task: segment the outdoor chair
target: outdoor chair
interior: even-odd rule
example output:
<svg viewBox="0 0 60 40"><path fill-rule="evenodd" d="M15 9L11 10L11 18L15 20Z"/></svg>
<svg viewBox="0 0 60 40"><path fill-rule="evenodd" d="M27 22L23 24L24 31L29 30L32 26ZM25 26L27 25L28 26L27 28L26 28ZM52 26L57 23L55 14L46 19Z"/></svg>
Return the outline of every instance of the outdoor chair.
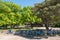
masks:
<svg viewBox="0 0 60 40"><path fill-rule="evenodd" d="M35 30L34 32L35 36L43 36L44 35L44 31L42 30Z"/></svg>
<svg viewBox="0 0 60 40"><path fill-rule="evenodd" d="M15 35L23 35L23 30L17 30L15 33Z"/></svg>
<svg viewBox="0 0 60 40"><path fill-rule="evenodd" d="M49 30L47 34L49 36L55 36L57 34L56 30Z"/></svg>
<svg viewBox="0 0 60 40"><path fill-rule="evenodd" d="M60 37L60 30L57 30L57 35L59 35Z"/></svg>
<svg viewBox="0 0 60 40"><path fill-rule="evenodd" d="M7 32L7 34L13 34L12 30L9 29Z"/></svg>
<svg viewBox="0 0 60 40"><path fill-rule="evenodd" d="M25 36L23 37L27 36L27 34L26 30L23 30L22 32L22 36Z"/></svg>
<svg viewBox="0 0 60 40"><path fill-rule="evenodd" d="M27 33L28 38L29 37L33 37L33 33L32 30L28 30Z"/></svg>

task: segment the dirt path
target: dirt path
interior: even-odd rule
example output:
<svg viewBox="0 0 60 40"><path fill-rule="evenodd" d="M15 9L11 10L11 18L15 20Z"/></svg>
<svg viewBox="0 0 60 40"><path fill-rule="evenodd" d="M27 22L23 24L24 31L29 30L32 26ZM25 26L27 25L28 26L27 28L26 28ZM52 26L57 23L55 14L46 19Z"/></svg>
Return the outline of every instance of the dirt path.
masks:
<svg viewBox="0 0 60 40"><path fill-rule="evenodd" d="M28 40L25 38L21 37L9 34L10 35L6 34L1 34L0 36L0 40Z"/></svg>
<svg viewBox="0 0 60 40"><path fill-rule="evenodd" d="M48 39L42 38L44 39L27 39L19 36L8 34L0 34L0 40L60 40L60 36L52 37L48 37Z"/></svg>

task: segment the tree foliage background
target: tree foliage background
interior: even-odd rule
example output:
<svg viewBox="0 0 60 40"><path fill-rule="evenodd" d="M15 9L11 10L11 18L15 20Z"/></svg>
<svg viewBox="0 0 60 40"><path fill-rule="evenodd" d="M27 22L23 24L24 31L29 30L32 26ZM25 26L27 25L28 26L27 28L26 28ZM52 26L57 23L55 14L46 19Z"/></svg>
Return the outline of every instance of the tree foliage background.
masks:
<svg viewBox="0 0 60 40"><path fill-rule="evenodd" d="M23 8L20 6L12 2L8 2L0 0L0 26L15 26L19 25L17 26L21 25L25 25L27 23L34 23L45 24L51 26L52 25L56 25L60 23L60 1L58 0L45 0L44 2L40 3L36 3L34 7L28 6Z"/></svg>

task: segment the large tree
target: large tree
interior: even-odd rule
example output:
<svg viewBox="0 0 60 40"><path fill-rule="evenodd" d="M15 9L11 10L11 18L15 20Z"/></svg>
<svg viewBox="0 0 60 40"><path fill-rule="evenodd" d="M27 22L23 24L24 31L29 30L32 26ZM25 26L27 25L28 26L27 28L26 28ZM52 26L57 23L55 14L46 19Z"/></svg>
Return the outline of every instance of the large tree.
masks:
<svg viewBox="0 0 60 40"><path fill-rule="evenodd" d="M38 17L42 18L42 23L45 24L46 29L49 30L48 26L49 28L49 25L57 24L56 23L60 22L60 1L58 0L45 0L44 2L35 4L35 6L36 7L32 8L32 11L35 15L36 13Z"/></svg>

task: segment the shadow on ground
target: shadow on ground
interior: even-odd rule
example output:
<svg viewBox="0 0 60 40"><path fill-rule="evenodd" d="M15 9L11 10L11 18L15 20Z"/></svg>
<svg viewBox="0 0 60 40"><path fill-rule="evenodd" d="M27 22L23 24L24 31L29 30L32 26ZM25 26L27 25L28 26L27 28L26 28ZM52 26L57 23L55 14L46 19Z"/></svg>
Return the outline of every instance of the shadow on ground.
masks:
<svg viewBox="0 0 60 40"><path fill-rule="evenodd" d="M36 30L18 30L18 31L16 31L14 35L22 36L22 37L28 38L28 39L41 39L41 38L48 38L48 36L56 36L57 34L60 35L60 31L57 30L50 30L50 31L48 31L47 35L46 35L46 30L42 30L42 29L36 29ZM47 36L47 35L49 35Z"/></svg>

